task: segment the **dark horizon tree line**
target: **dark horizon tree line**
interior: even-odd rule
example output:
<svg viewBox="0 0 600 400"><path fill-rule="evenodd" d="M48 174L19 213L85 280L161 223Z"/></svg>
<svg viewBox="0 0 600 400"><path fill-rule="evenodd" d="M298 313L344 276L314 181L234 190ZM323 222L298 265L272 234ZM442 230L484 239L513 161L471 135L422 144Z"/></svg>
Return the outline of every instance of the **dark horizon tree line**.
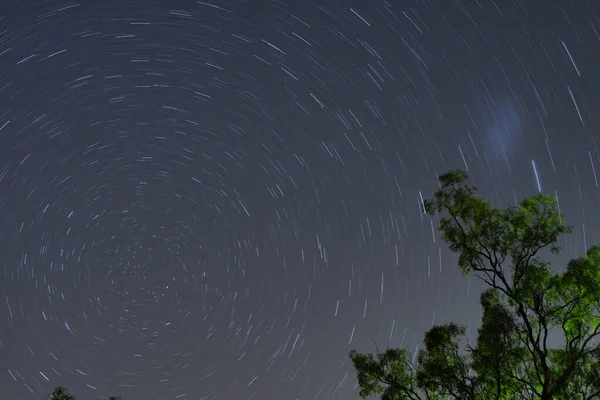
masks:
<svg viewBox="0 0 600 400"><path fill-rule="evenodd" d="M65 386L56 386L52 391L46 398L48 400L76 400L76 395ZM122 396L110 396L107 400L123 400Z"/></svg>

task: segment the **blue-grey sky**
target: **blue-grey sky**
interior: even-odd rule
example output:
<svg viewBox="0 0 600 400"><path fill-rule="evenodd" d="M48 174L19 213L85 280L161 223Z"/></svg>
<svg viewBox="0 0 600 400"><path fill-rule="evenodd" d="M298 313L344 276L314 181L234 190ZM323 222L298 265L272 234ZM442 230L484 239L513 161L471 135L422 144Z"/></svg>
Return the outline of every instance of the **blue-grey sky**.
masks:
<svg viewBox="0 0 600 400"><path fill-rule="evenodd" d="M346 354L351 348L372 352L373 345L406 347L414 352L431 323L454 321L467 325L472 338L479 319L478 283L463 276L436 229L438 219L421 213L421 202L437 188L437 176L452 168L467 169L483 196L502 208L541 190L558 198L575 232L561 242L565 252L553 263L559 271L566 259L582 255L586 247L600 242L599 183L600 4L593 0L241 1L70 1L7 0L0 9L0 295L0 399L41 399L54 385L67 385L83 400L122 394L127 399L357 399L356 378Z"/></svg>

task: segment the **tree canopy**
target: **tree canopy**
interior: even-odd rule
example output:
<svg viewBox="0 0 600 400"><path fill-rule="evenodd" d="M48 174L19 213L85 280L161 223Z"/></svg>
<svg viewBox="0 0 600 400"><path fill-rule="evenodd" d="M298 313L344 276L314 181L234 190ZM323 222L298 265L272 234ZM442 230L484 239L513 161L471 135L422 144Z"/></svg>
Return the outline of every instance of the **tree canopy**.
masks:
<svg viewBox="0 0 600 400"><path fill-rule="evenodd" d="M451 251L458 254L458 265L465 274L473 274L489 287L481 294L482 318L475 345L466 344L465 328L453 323L435 326L425 334L423 347L416 356L403 349L378 350L373 354L365 354L352 350L350 356L356 369L361 397L380 396L382 400L421 399L433 400L450 399L472 400L511 399L527 400L540 399L586 400L600 398L600 349L597 339L600 334L600 246L591 247L584 257L571 260L562 273L554 272L541 256L545 249L556 255L560 249L557 242L561 235L570 233L556 199L542 194L524 199L518 206L505 209L496 208L476 195L476 188L468 183L468 174L456 169L439 177L440 189L423 206L428 214L441 213L439 230ZM549 336L558 337L560 344L553 347L549 344Z"/></svg>
<svg viewBox="0 0 600 400"><path fill-rule="evenodd" d="M56 386L46 399L51 400L76 400L76 396L67 388L63 386ZM107 400L123 400L121 396L110 396Z"/></svg>

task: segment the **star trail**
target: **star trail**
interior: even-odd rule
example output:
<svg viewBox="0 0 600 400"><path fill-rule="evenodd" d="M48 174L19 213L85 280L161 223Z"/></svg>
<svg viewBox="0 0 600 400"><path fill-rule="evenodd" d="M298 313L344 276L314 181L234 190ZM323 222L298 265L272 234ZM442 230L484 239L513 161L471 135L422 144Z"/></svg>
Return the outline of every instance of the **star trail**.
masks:
<svg viewBox="0 0 600 400"><path fill-rule="evenodd" d="M425 214L422 203L438 188L437 176L453 168L466 169L484 197L497 206L510 207L523 197L542 192L554 196L575 230L565 240L556 268L600 241L600 170L600 3L596 0L321 0L99 1L7 0L0 9L0 399L41 399L56 385L66 385L82 400L121 395L126 399L359 399L348 351L393 346L416 350L432 324L452 321L466 325L472 339L479 320L479 283L462 275L437 230L438 216Z"/></svg>

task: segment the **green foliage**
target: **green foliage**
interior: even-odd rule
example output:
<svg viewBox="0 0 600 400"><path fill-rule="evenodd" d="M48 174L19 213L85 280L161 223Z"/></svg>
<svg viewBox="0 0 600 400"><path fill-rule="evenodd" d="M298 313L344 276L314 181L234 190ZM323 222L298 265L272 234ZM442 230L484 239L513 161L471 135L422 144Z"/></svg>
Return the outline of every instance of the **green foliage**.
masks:
<svg viewBox="0 0 600 400"><path fill-rule="evenodd" d="M447 399L485 400L490 399L539 399L588 400L600 398L600 348L597 340L600 335L600 246L591 247L585 257L570 261L564 273L555 273L539 255L545 249L556 255L560 249L557 243L559 236L571 233L553 197L538 195L525 199L515 208L497 209L476 195L476 188L468 183L468 175L462 171L452 171L440 177L440 188L431 200L424 203L428 214L442 213L439 229L450 249L459 255L458 264L464 274L472 274L487 284L489 288L481 294L482 318L475 346L463 345L465 328L452 324L434 326L425 336L423 349L417 354L416 363L406 350L390 349L373 355L349 352L357 373L361 397L380 395L383 400L418 399L436 400ZM549 347L548 340L552 334L562 336L562 344L556 348Z"/></svg>
<svg viewBox="0 0 600 400"><path fill-rule="evenodd" d="M415 372L410 360L408 351L402 349L389 349L382 353L378 351L375 355L358 353L354 350L349 353L357 372L360 389L360 396L365 397L377 394L381 395L381 400L399 400L404 398L415 399L419 399L415 383ZM405 397L398 397L398 393L403 393Z"/></svg>

